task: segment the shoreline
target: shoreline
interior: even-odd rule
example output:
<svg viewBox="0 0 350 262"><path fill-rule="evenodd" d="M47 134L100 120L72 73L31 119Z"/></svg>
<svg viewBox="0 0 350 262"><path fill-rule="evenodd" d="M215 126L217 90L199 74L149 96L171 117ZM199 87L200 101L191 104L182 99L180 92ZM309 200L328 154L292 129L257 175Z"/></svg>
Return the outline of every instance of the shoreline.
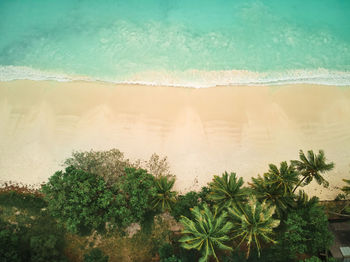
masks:
<svg viewBox="0 0 350 262"><path fill-rule="evenodd" d="M8 82L0 82L0 150L2 156L0 160L0 182L9 180L30 184L37 184L47 180L55 171L62 169L60 165L74 150L105 150L118 147L131 160L140 158L146 160L153 153L168 157L171 170L177 178L175 189L181 192L198 189L212 179L214 175L219 175L225 171L234 172L247 183L251 177L267 172L269 163L276 164L298 158L299 149L316 151L323 149L328 160L335 162L335 169L325 176L330 183L330 189L325 189L314 182L304 189L311 195L316 195L322 199L333 199L338 192L336 187L342 186L342 179L349 176L350 164L350 88L341 86L295 84L264 86L222 86L203 88L174 87L78 81L70 82L16 80Z"/></svg>
<svg viewBox="0 0 350 262"><path fill-rule="evenodd" d="M350 72L322 68L305 70L300 69L280 71L261 71L261 72L245 70L213 70L207 71L203 70L169 71L147 71L134 74L122 79L118 80L105 77L100 78L90 77L86 75L71 75L50 71L46 71L24 66L0 66L0 82L17 81L46 81L69 82L90 82L99 84L155 86L170 87L203 88L208 88L224 86L269 86L292 85L321 85L345 87L350 85Z"/></svg>

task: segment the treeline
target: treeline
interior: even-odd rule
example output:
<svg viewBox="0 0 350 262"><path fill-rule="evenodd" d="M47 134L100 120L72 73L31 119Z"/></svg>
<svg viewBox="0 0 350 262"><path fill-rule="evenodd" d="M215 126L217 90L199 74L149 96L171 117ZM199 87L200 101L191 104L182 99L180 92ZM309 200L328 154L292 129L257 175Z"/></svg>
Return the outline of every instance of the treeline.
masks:
<svg viewBox="0 0 350 262"><path fill-rule="evenodd" d="M153 255L163 262L216 261L318 261L320 254L326 256L328 249L332 243L332 236L328 229L328 221L323 208L316 197L309 198L302 188L314 181L321 186L328 187L330 183L322 176L334 168L334 164L327 161L322 150L317 153L299 151L299 160L293 160L288 163L284 161L278 165L270 164L267 172L254 178L247 184L233 172L229 173L225 172L220 176L214 176L212 181L198 192L192 191L182 195L173 190L175 177L170 174L167 159L153 155L149 161L129 161L117 148L109 151L74 152L71 157L65 161L66 170L56 172L41 189L47 213L57 225L53 228L63 227L68 232L79 235L88 235L95 231L102 235L115 231L125 234L128 227L137 223L143 228L147 227L155 215L162 213L168 213L177 220L182 228L180 235L174 234L164 242L159 241ZM9 237L9 232L14 232L15 226L2 221L0 239L5 246L12 241ZM100 249L94 249L85 256L85 261L108 261L108 257ZM62 247L61 238L51 245L53 249ZM344 187L344 194L340 196L346 199L349 195L349 187ZM58 256L50 261L60 261L64 258ZM3 261L26 261L8 259Z"/></svg>

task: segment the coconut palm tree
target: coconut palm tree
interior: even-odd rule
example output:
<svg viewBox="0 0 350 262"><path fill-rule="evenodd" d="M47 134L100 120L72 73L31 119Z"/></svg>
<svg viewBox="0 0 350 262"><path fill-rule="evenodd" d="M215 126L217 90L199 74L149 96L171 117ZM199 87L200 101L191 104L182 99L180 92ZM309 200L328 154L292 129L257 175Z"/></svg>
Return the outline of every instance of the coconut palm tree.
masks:
<svg viewBox="0 0 350 262"><path fill-rule="evenodd" d="M239 239L239 247L242 243L246 243L247 249L246 258L248 258L250 254L251 247L255 246L260 257L261 243L263 242L268 243L273 243L277 242L272 238L273 233L273 229L279 225L280 221L272 218L275 211L275 207L269 204L264 201L261 203L253 196L251 196L248 201L248 204L243 207L245 208L239 208L234 206L227 209L230 215L233 222L233 237Z"/></svg>
<svg viewBox="0 0 350 262"><path fill-rule="evenodd" d="M252 178L252 183L249 183L252 189L252 191L259 201L265 201L275 206L276 208L276 213L279 218L283 218L289 208L293 206L293 194L289 192L290 186L285 187L283 184L277 183L275 179L271 178L271 175L264 174L262 178L259 174L257 178ZM285 190L286 187L288 190Z"/></svg>
<svg viewBox="0 0 350 262"><path fill-rule="evenodd" d="M175 182L175 178L170 178L167 176L162 176L157 179L155 184L156 186L156 194L152 202L154 208L160 208L162 212L163 211L170 211L173 205L176 201L176 192L171 190L172 189Z"/></svg>
<svg viewBox="0 0 350 262"><path fill-rule="evenodd" d="M291 162L294 167L299 171L301 176L303 177L293 189L293 194L300 185L303 186L307 185L312 182L314 178L318 184L328 188L329 184L328 181L323 178L321 174L331 170L334 168L334 162L326 163L325 155L323 150L319 150L319 154L315 154L312 150L307 151L307 157L301 149L299 155L300 160L292 160Z"/></svg>
<svg viewBox="0 0 350 262"><path fill-rule="evenodd" d="M224 172L221 177L217 176L214 176L213 181L209 185L210 189L210 193L208 196L209 200L211 200L218 206L220 210L233 205L240 205L244 203L247 195L247 191L242 188L243 183L243 178L237 179L236 173L230 173Z"/></svg>
<svg viewBox="0 0 350 262"><path fill-rule="evenodd" d="M269 171L263 175L265 176L267 181L270 185L282 190L283 191L283 195L287 195L291 194L294 187L298 182L299 181L298 176L298 174L293 166L291 165L288 166L287 162L284 161L280 163L280 168L278 169L276 165L272 164L269 164Z"/></svg>
<svg viewBox="0 0 350 262"><path fill-rule="evenodd" d="M347 185L342 187L341 189L344 193L346 195L350 195L350 180L346 179L343 179L344 182L348 184Z"/></svg>
<svg viewBox="0 0 350 262"><path fill-rule="evenodd" d="M229 239L228 234L232 228L232 223L227 221L227 212L222 212L220 216L217 216L217 208L213 214L210 210L207 205L208 204L203 204L203 210L200 210L198 206L194 207L191 211L195 219L191 220L183 215L180 221L184 227L184 230L182 232L184 235L179 241L185 249L196 249L201 252L202 256L199 261L202 262L208 261L209 257L212 256L218 261L219 261L216 253L218 249L227 250L231 250L233 249L225 244Z"/></svg>

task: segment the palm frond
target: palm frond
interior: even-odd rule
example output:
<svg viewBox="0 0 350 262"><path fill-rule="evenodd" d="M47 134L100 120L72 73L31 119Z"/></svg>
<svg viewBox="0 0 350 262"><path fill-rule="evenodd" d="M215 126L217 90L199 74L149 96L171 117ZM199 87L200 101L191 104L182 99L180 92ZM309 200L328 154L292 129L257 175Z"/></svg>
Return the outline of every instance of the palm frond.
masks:
<svg viewBox="0 0 350 262"><path fill-rule="evenodd" d="M246 243L248 249L247 252L247 259L249 256L252 245L256 247L260 257L261 241L266 242L274 242L274 240L270 237L273 236L273 229L279 225L280 220L273 219L272 215L274 214L275 207L265 202L261 203L253 196L249 198L249 204L244 206L245 207L241 209L235 208L228 208L228 211L232 218L234 226L233 237L240 239L239 245Z"/></svg>
<svg viewBox="0 0 350 262"><path fill-rule="evenodd" d="M222 212L218 217L216 212L212 213L212 212L205 203L202 210L196 205L191 211L195 220L191 220L186 217L182 217L180 221L184 227L182 233L183 235L179 242L181 242L183 247L187 249L196 249L200 251L202 255L201 259L198 261L207 261L211 255L212 256L217 259L216 253L216 249L231 250L233 249L224 243L229 240L228 233L232 230L233 226L232 222L227 222L227 212Z"/></svg>

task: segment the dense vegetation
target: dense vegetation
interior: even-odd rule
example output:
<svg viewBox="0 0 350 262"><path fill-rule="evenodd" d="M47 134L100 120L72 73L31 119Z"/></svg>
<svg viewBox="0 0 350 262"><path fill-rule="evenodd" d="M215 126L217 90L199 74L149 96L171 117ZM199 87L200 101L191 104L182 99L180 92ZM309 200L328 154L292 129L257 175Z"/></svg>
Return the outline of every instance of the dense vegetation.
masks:
<svg viewBox="0 0 350 262"><path fill-rule="evenodd" d="M225 172L220 176L214 176L212 181L199 192L192 191L182 195L173 190L175 179L170 173L166 159L153 154L149 161L131 161L125 158L119 150L114 149L109 151L74 152L71 158L65 160L66 170L56 172L37 194L25 194L13 191L0 193L0 256L5 261L121 261L127 258L115 250L127 253L126 243L133 248L127 256L129 261L150 261L153 257L164 262L209 261L296 261L307 258L311 261L317 261L317 256L326 251L332 243L332 237L328 229L328 221L324 210L316 197L310 199L302 189L314 180L320 185L328 188L329 182L322 176L334 167L333 163L327 162L323 150L317 153L300 151L299 158L288 163L284 161L278 165L270 164L267 172L254 178L245 186L244 181L233 172ZM344 186L341 198L347 199L349 195L349 186ZM85 251L79 253L74 245L80 245L80 249ZM143 250L149 254L138 255ZM348 206L344 206L343 212L347 211Z"/></svg>

